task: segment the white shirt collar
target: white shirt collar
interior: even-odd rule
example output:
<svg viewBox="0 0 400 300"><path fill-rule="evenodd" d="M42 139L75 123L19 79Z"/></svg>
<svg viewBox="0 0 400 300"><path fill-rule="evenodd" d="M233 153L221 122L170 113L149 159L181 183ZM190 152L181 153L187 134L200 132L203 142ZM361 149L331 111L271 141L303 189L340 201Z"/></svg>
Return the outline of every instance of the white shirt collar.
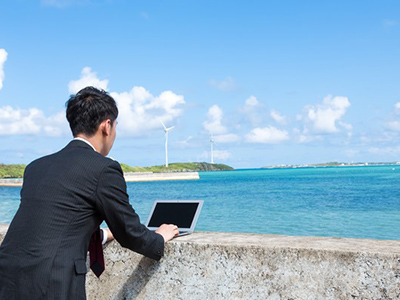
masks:
<svg viewBox="0 0 400 300"><path fill-rule="evenodd" d="M76 137L72 140L77 140L85 142L87 144L93 148L93 150L97 152L97 151L93 145L88 141L80 137Z"/></svg>

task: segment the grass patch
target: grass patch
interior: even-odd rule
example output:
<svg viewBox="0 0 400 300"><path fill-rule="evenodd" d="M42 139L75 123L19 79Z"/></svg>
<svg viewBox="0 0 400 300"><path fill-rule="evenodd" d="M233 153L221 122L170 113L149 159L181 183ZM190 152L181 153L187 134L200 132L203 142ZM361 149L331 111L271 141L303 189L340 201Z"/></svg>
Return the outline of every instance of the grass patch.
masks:
<svg viewBox="0 0 400 300"><path fill-rule="evenodd" d="M0 164L0 178L22 178L23 176L26 165L18 164L9 164L11 165Z"/></svg>
<svg viewBox="0 0 400 300"><path fill-rule="evenodd" d="M178 172L201 171L214 171L233 170L233 168L227 165L221 164L211 164L203 162L195 162L193 163L171 163L167 169L164 165L145 167L133 167L123 163L120 164L122 169L124 173L131 172L152 172L156 173L163 172ZM23 176L26 165L18 164L12 164L8 165L4 164L0 164L0 178L22 178Z"/></svg>

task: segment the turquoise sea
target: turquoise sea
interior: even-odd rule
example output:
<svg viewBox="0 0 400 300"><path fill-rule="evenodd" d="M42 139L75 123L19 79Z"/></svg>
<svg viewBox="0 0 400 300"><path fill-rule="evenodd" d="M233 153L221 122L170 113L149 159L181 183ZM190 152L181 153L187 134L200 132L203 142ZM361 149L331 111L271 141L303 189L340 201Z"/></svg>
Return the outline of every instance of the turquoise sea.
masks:
<svg viewBox="0 0 400 300"><path fill-rule="evenodd" d="M200 172L200 180L148 182L128 183L128 191L133 206L145 223L154 199L204 199L204 206L195 230L202 231L243 232L274 234L363 238L400 240L400 165L393 166L342 167L280 169L254 169L218 172ZM9 223L18 208L20 188L0 187L0 223Z"/></svg>

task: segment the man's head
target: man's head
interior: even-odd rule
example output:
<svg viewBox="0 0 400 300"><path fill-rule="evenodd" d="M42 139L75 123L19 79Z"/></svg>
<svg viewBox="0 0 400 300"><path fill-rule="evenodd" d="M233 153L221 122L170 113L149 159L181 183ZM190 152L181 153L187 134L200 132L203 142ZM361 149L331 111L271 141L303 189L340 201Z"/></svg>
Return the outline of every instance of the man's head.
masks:
<svg viewBox="0 0 400 300"><path fill-rule="evenodd" d="M115 124L118 115L118 111L115 100L103 90L99 90L93 87L87 87L79 91L76 95L72 95L66 103L67 108L66 113L67 119L74 137L82 137L90 141L98 152L105 156L108 154L114 142L116 134Z"/></svg>
<svg viewBox="0 0 400 300"><path fill-rule="evenodd" d="M92 87L86 87L73 96L72 94L70 98L66 103L66 116L70 126L73 135L75 138L79 134L83 134L88 137L90 137L94 135L103 121L110 119L112 126L118 115L118 111L115 100L106 92Z"/></svg>

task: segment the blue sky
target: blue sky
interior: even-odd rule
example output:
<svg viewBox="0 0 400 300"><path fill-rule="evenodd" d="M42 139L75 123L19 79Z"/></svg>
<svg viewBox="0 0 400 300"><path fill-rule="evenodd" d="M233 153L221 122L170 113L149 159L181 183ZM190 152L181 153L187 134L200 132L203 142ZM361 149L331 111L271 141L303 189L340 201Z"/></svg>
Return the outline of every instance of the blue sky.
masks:
<svg viewBox="0 0 400 300"><path fill-rule="evenodd" d="M159 165L165 162L163 129L159 120L175 128L169 133L169 162L210 161L210 136L214 139L214 160L238 168L246 168L282 164L306 164L333 161L400 161L400 1L152 1L92 0L2 1L0 11L0 163L26 163L62 148L71 138L65 118L64 105L70 94L87 85L94 85L106 89L116 100L120 109L117 139L110 155L119 161L135 166Z"/></svg>

